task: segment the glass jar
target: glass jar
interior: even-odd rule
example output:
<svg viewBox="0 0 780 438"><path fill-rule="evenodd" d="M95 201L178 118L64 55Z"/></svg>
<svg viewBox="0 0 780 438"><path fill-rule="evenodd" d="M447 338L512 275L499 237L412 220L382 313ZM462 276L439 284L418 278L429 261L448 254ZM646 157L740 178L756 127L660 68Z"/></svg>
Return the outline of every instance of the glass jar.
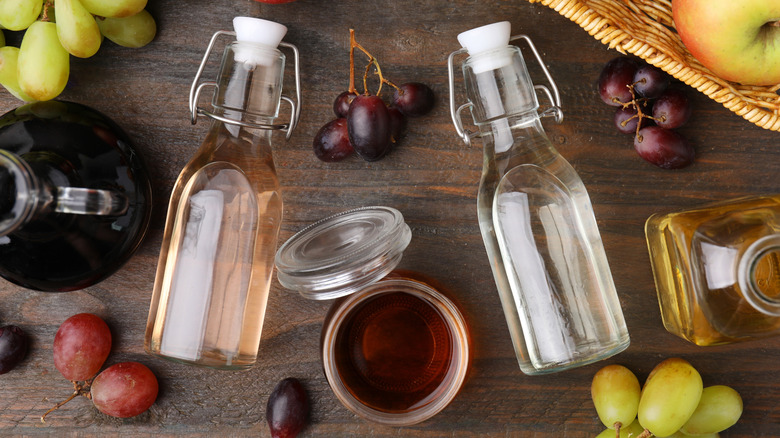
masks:
<svg viewBox="0 0 780 438"><path fill-rule="evenodd" d="M663 323L668 331L698 345L715 345L759 338L780 333L780 195L742 198L680 212L653 215L647 220L645 230Z"/></svg>
<svg viewBox="0 0 780 438"><path fill-rule="evenodd" d="M336 397L349 409L366 419L383 424L402 426L419 423L442 411L456 396L465 380L470 360L469 331L464 317L458 307L434 281L419 274L395 269L411 239L411 232L399 211L388 207L367 207L349 211L326 218L300 231L279 248L276 258L279 282L284 286L300 292L304 297L317 300L336 299L325 319L321 339L321 356L325 375Z"/></svg>

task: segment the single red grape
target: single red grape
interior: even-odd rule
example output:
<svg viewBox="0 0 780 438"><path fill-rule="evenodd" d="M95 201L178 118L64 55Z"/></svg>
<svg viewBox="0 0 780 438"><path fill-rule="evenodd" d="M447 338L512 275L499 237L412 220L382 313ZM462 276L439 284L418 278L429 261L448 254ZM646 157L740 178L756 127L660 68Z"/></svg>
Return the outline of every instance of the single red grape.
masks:
<svg viewBox="0 0 780 438"><path fill-rule="evenodd" d="M366 161L375 161L383 157L391 149L391 124L389 112L387 107L380 97L371 95L362 95L356 97L350 106L349 112L346 119L350 142L358 155Z"/></svg>
<svg viewBox="0 0 780 438"><path fill-rule="evenodd" d="M307 418L309 414L309 403L305 390L299 381L294 378L286 378L279 382L269 397L266 410L266 418L273 438L292 438L296 437L306 424Z"/></svg>
<svg viewBox="0 0 780 438"><path fill-rule="evenodd" d="M87 313L80 313L72 316L62 323L55 336L53 347L54 362L55 366L66 379L73 381L84 381L90 379L99 371L109 354L111 347L112 339L110 331L107 325L102 319L95 315Z"/></svg>
<svg viewBox="0 0 780 438"><path fill-rule="evenodd" d="M100 412L111 416L123 418L136 416L148 410L157 398L159 387L157 379L151 370L144 365L136 362L125 362L112 365L100 373L93 381L90 390L93 403Z"/></svg>
<svg viewBox="0 0 780 438"><path fill-rule="evenodd" d="M427 114L433 107L435 103L435 96L433 90L425 84L417 82L404 83L394 92L393 103L401 112L408 117L418 117Z"/></svg>
<svg viewBox="0 0 780 438"><path fill-rule="evenodd" d="M337 118L346 118L350 105L354 99L357 95L354 93L349 91L345 91L340 94L337 97L334 101L333 110Z"/></svg>
<svg viewBox="0 0 780 438"><path fill-rule="evenodd" d="M327 162L335 162L343 160L355 151L350 143L347 126L347 122L345 118L338 118L329 122L319 130L314 139L312 147L316 156L321 160Z"/></svg>
<svg viewBox="0 0 780 438"><path fill-rule="evenodd" d="M672 130L657 126L648 126L640 130L634 140L634 146L638 154L647 161L659 167L666 169L677 169L685 167L689 165L693 162L695 154L694 150L686 138Z"/></svg>
<svg viewBox="0 0 780 438"><path fill-rule="evenodd" d="M620 106L624 103L630 102L633 98L631 93L629 87L633 82L634 75L638 68L637 62L634 59L626 57L617 57L606 63L600 74L598 81L598 89L601 99L607 104L613 106Z"/></svg>
<svg viewBox="0 0 780 438"><path fill-rule="evenodd" d="M647 98L656 98L667 89L671 80L667 74L657 67L646 64L638 68L633 78L634 90L639 96Z"/></svg>
<svg viewBox="0 0 780 438"><path fill-rule="evenodd" d="M653 117L657 125L669 129L680 127L688 121L692 113L692 108L686 94L680 90L676 89L669 89L656 99L653 106Z"/></svg>
<svg viewBox="0 0 780 438"><path fill-rule="evenodd" d="M27 353L28 345L28 341L27 337L22 329L13 325L0 327L0 374L4 374L15 368L18 363L22 361Z"/></svg>

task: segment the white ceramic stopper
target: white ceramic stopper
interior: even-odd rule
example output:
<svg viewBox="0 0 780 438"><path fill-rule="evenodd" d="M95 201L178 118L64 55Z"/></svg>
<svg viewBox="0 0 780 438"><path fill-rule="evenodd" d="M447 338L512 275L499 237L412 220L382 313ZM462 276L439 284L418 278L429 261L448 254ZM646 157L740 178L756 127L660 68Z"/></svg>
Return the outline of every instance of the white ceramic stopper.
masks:
<svg viewBox="0 0 780 438"><path fill-rule="evenodd" d="M233 24L237 41L255 43L275 50L284 37L287 31L287 27L278 23L272 21L250 17L234 17ZM235 61L254 64L268 65L273 62L274 56L261 54L254 50L243 50L239 47L235 52Z"/></svg>
<svg viewBox="0 0 780 438"><path fill-rule="evenodd" d="M457 38L462 47L466 48L470 56L473 57L492 50L508 46L511 33L511 24L507 21L503 21L475 28L459 34ZM496 54L493 56L487 56L479 58L473 65L473 72L477 74L487 71L496 69L509 64L511 61L511 57L506 55Z"/></svg>

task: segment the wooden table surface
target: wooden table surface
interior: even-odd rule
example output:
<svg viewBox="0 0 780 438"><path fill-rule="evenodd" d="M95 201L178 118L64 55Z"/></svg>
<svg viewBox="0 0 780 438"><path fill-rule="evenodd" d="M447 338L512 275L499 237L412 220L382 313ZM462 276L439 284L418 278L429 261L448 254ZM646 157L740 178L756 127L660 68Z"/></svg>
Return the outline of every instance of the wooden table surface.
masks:
<svg viewBox="0 0 780 438"><path fill-rule="evenodd" d="M677 210L745 195L778 192L779 134L756 127L689 88L696 112L681 132L692 140L698 155L695 165L680 171L664 171L639 159L629 138L617 133L611 124L613 110L600 102L593 87L603 63L617 55L551 9L522 0L304 0L282 5L264 5L248 0L152 1L148 7L158 22L158 38L144 49L125 49L106 42L94 58L72 60L71 82L60 98L90 105L115 119L129 133L147 162L154 180L154 212L151 227L141 248L119 273L83 291L59 294L38 293L0 282L0 323L20 325L33 338L30 353L17 369L0 377L0 435L120 435L269 436L264 414L267 398L278 380L291 375L305 383L313 408L305 436L593 436L602 430L588 392L593 374L607 363L625 364L643 381L656 362L675 355L687 359L701 372L705 385L728 384L742 393L745 409L742 418L724 437L780 436L780 338L707 348L697 347L666 332L662 325L643 232L644 221L653 213ZM190 84L212 33L229 28L236 15L263 17L289 26L286 40L300 49L303 101L300 124L289 142L277 135L275 160L283 188L284 218L280 241L319 218L357 206L386 205L401 209L414 234L401 265L438 279L459 299L471 325L474 350L469 378L457 398L440 414L416 427L396 428L369 423L348 411L334 397L323 375L318 352L319 334L329 303L308 301L273 282L257 366L246 372L213 371L164 361L144 354L143 337L168 198L175 178L204 137L208 123L190 124L187 101ZM448 111L447 55L458 48L457 33L502 19L511 21L514 33L531 35L560 87L566 117L562 124L544 123L555 146L576 168L589 191L632 340L628 350L602 363L545 376L526 376L518 368L477 223L476 194L483 163L480 145L467 146L456 136ZM358 41L378 57L385 75L394 82L419 81L430 84L438 96L433 114L411 121L401 145L381 161L369 163L354 157L334 165L318 161L310 149L317 129L332 118L331 102L348 84L348 28L355 28ZM160 379L161 393L149 412L124 421L101 414L83 397L50 414L43 425L39 416L73 390L53 366L52 341L59 324L72 314L91 311L104 317L113 331L114 347L108 363L134 359L148 365ZM7 111L20 104L4 91L0 93L0 109ZM212 57L207 74L216 70L218 55ZM9 34L9 40L18 42L20 34Z"/></svg>

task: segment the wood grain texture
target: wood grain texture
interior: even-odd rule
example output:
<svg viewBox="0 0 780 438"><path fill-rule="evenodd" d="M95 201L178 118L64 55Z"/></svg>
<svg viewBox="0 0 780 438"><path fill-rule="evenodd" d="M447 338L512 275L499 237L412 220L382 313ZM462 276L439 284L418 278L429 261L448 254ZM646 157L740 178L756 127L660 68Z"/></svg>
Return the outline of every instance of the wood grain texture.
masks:
<svg viewBox="0 0 780 438"><path fill-rule="evenodd" d="M686 358L700 371L706 384L730 384L744 396L744 418L723 437L771 436L780 434L779 338L711 348L696 347L666 332L662 326L643 232L644 220L653 213L687 208L744 195L778 192L779 136L748 123L702 95L689 91L696 108L692 121L680 131L693 141L699 158L691 168L665 172L639 159L630 140L611 127L612 109L600 103L593 86L603 63L617 55L552 10L520 0L301 0L283 5L262 5L250 0L155 0L148 5L159 26L157 40L143 49L125 49L106 42L94 58L72 61L72 80L61 98L87 104L111 116L126 129L147 161L154 181L155 208L152 225L141 248L122 270L93 288L66 294L38 294L0 281L0 323L21 325L32 337L33 346L20 367L0 378L0 435L7 436L269 436L264 413L268 396L278 380L291 375L304 382L312 402L311 422L304 436L557 437L590 437L603 430L588 394L592 375L607 362L627 365L643 380L655 364L672 355ZM318 218L351 208L378 204L399 208L412 228L413 240L400 265L434 277L452 291L470 321L475 351L468 380L456 400L435 418L413 427L393 428L366 422L345 409L332 394L322 372L318 351L320 330L329 303L308 301L273 282L258 365L247 372L220 372L171 363L145 355L143 337L168 198L176 176L205 135L208 123L190 124L187 103L190 85L211 34L229 28L235 15L259 16L288 25L287 41L300 48L304 99L300 124L289 143L280 135L274 151L285 202L282 241ZM457 47L456 34L475 26L503 20L512 21L513 33L530 35L560 86L566 118L561 125L545 123L551 140L579 172L589 191L633 341L624 353L601 363L547 376L528 377L518 369L477 224L475 199L483 160L480 145L466 146L457 138L449 116L446 58ZM310 148L317 129L332 118L331 101L348 86L348 28L355 28L358 40L378 58L386 75L395 82L420 81L431 85L439 97L432 115L411 121L401 145L380 162L367 163L355 157L334 165L317 161ZM71 385L54 369L51 344L58 325L70 315L84 311L104 316L116 338L109 363L135 359L149 366L158 376L162 388L157 403L142 416L123 420L102 415L85 399L75 400L39 422L40 415L71 392ZM20 104L5 92L0 92L0 110L9 110ZM206 74L215 74L219 53L211 58ZM8 40L17 43L21 35L11 33ZM542 78L530 62L533 77Z"/></svg>

